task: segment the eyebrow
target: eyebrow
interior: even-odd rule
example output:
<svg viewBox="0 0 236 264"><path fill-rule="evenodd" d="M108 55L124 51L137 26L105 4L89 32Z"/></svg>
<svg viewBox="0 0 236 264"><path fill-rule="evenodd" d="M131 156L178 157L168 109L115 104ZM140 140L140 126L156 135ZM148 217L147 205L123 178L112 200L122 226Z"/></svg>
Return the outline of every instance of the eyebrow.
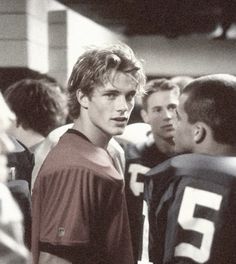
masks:
<svg viewBox="0 0 236 264"><path fill-rule="evenodd" d="M162 106L157 105L152 107L150 108L152 109L159 109L164 107Z"/></svg>
<svg viewBox="0 0 236 264"><path fill-rule="evenodd" d="M169 107L171 106L172 107L177 107L177 104L175 103L171 103L166 106Z"/></svg>
<svg viewBox="0 0 236 264"><path fill-rule="evenodd" d="M119 93L119 91L118 90L114 88L115 89L111 89L103 90L102 93Z"/></svg>
<svg viewBox="0 0 236 264"><path fill-rule="evenodd" d="M120 94L121 92L115 88L111 89L113 88L111 88L107 90L103 90L102 93L104 94L111 93L116 94ZM135 89L133 89L128 91L124 94L127 96L128 95L134 95L134 97L137 92Z"/></svg>

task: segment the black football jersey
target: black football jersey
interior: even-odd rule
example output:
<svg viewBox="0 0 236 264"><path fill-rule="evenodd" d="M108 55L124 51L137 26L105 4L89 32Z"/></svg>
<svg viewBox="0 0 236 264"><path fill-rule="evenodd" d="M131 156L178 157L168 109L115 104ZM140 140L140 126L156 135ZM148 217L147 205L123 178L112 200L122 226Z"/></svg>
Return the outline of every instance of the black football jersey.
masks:
<svg viewBox="0 0 236 264"><path fill-rule="evenodd" d="M194 154L185 154L170 159L157 166L148 172L145 178L145 199L147 200L149 211L149 228L150 232L149 243L149 254L150 258L154 263L169 264L191 264L195 263L218 264L236 263L236 252L235 248L236 242L236 157L215 157L206 155Z"/></svg>
<svg viewBox="0 0 236 264"><path fill-rule="evenodd" d="M143 208L144 176L151 168L167 159L167 156L159 151L156 146L154 142L145 141L145 142L138 144L127 144L125 151L126 160L125 179L125 187L127 203L130 224L134 254L136 262L141 261L143 252L142 246L145 239L143 236L143 225L145 220L145 208ZM148 242L146 240L146 245Z"/></svg>
<svg viewBox="0 0 236 264"><path fill-rule="evenodd" d="M10 152L7 154L8 162L8 166L10 170L9 180L25 180L29 183L29 188L31 188L31 176L33 168L35 163L34 160L34 156L31 152L24 144L12 137L10 138L14 146L14 151Z"/></svg>

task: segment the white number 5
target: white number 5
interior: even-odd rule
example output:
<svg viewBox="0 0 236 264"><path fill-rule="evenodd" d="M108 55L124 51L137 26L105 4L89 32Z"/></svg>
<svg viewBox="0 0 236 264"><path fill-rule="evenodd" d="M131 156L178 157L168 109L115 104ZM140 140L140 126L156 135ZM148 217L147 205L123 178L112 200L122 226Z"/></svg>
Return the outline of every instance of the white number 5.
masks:
<svg viewBox="0 0 236 264"><path fill-rule="evenodd" d="M205 263L209 258L213 239L215 230L215 226L214 222L201 218L197 218L193 216L194 214L195 206L199 205L213 209L217 211L220 209L221 202L222 200L222 196L218 194L207 191L194 188L190 187L186 187L184 193L180 209L178 218L178 222L182 228L186 230L190 230L202 233L202 241L201 246L202 247L198 248L188 243L181 243L175 247L175 256L188 257L199 263Z"/></svg>

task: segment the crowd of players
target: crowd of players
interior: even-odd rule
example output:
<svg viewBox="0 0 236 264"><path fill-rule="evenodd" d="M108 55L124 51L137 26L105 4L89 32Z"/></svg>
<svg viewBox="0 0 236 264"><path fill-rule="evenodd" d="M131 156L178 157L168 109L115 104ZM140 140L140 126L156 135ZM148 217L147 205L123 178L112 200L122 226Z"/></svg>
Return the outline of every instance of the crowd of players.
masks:
<svg viewBox="0 0 236 264"><path fill-rule="evenodd" d="M191 264L196 263L217 264L236 263L236 254L234 248L236 241L235 201L236 167L236 77L228 74L207 75L198 78L180 77L169 79L154 79L147 82L142 63L128 46L121 44L89 49L80 56L74 66L66 90L50 78L28 79L19 80L8 87L0 98L1 110L1 166L0 263L67 264L143 264L147 263L162 264ZM140 116L137 122L127 125L134 107L138 109Z"/></svg>

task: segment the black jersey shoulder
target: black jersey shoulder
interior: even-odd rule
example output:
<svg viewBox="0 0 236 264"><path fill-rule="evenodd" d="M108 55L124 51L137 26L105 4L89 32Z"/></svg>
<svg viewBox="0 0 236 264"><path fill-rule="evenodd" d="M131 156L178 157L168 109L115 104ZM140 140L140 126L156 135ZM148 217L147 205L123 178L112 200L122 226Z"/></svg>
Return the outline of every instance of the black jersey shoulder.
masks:
<svg viewBox="0 0 236 264"><path fill-rule="evenodd" d="M162 163L156 166L148 172L146 176L150 177L154 177L163 173L168 174L174 172L174 176L189 176L199 178L204 177L205 179L206 175L209 179L214 179L214 181L222 183L223 178L229 176L236 177L236 157L222 156L213 156L201 154L183 154L169 159Z"/></svg>

